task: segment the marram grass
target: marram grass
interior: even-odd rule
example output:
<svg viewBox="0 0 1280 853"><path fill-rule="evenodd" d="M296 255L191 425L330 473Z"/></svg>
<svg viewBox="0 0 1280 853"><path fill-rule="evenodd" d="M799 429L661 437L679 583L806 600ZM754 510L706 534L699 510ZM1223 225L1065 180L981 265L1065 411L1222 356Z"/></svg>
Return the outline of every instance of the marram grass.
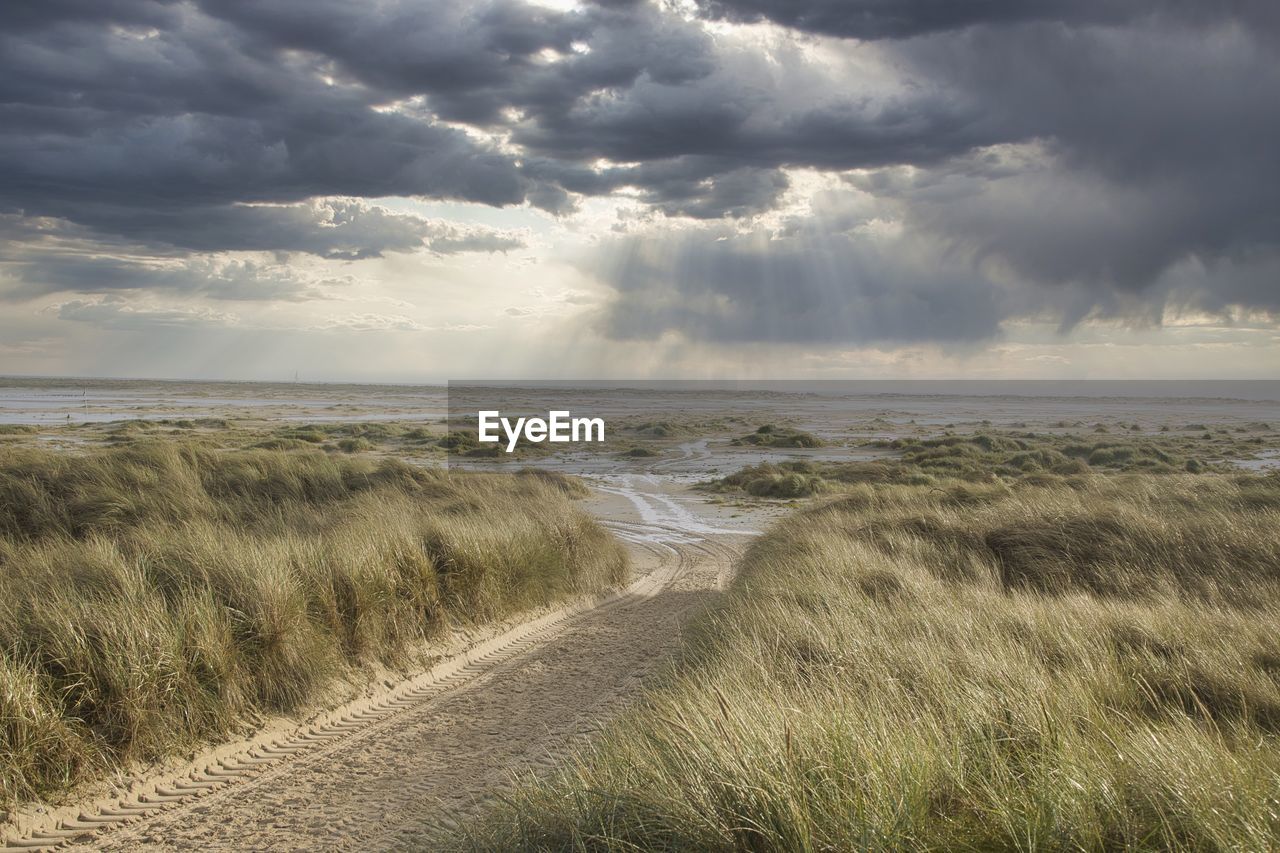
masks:
<svg viewBox="0 0 1280 853"><path fill-rule="evenodd" d="M1280 840L1280 478L1136 474L1058 484L956 487L865 486L783 521L751 548L724 606L705 620L687 655L642 706L551 780L528 780L484 819L440 843L474 849L843 851L848 850L1271 850Z"/></svg>
<svg viewBox="0 0 1280 853"><path fill-rule="evenodd" d="M315 697L334 677L373 663L402 666L414 649L455 621L484 621L624 581L626 555L610 535L570 503L567 495L582 485L555 476L446 473L313 451L214 451L158 440L127 448L78 455L0 447L0 804L44 794L135 759L152 759L233 730L252 715L297 708Z"/></svg>

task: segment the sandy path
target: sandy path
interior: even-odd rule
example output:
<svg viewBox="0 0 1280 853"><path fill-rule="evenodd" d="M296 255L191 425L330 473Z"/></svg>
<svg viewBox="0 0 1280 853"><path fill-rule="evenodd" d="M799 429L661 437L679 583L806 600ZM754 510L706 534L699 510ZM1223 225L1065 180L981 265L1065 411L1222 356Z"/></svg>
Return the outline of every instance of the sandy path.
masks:
<svg viewBox="0 0 1280 853"><path fill-rule="evenodd" d="M683 623L716 596L744 539L740 536L698 536L641 522L616 519L612 524L647 555L652 571L633 594L577 615L486 660L469 666L427 697L358 728L338 740L318 744L231 783L59 849L86 850L373 850L421 848L434 826L466 816L485 797L509 783L514 773L548 770L571 747L582 742L636 698L644 682L678 646Z"/></svg>

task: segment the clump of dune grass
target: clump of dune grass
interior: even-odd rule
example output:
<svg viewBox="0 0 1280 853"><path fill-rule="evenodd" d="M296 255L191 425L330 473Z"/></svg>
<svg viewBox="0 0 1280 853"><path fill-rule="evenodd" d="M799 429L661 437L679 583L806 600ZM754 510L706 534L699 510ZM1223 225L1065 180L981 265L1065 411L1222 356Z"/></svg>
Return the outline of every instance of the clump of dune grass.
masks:
<svg viewBox="0 0 1280 853"><path fill-rule="evenodd" d="M523 432L519 435L511 453L507 451L508 439L504 436L497 442L481 442L477 431L465 430L453 430L438 439L435 445L447 451L451 458L485 459L494 458L509 461L514 458L546 455L549 451L549 445L543 442L535 442L528 439Z"/></svg>
<svg viewBox="0 0 1280 853"><path fill-rule="evenodd" d="M586 498L591 492L581 479L553 470L537 468L523 468L516 471L514 476L519 479L526 479L535 481L549 489L556 491L570 498Z"/></svg>
<svg viewBox="0 0 1280 853"><path fill-rule="evenodd" d="M363 438L373 441L391 438L402 435L406 430L402 425L394 423L378 422L354 422L334 425L333 433L358 438Z"/></svg>
<svg viewBox="0 0 1280 853"><path fill-rule="evenodd" d="M730 444L740 446L751 445L755 446L781 448L813 448L825 446L826 442L814 435L804 431L780 427L771 424L767 424L759 427L755 432L733 439Z"/></svg>
<svg viewBox="0 0 1280 853"><path fill-rule="evenodd" d="M822 468L809 462L799 461L779 463L762 463L744 468L711 483L708 487L715 491L733 491L738 490L755 497L788 499L812 496L828 489L830 484L820 475Z"/></svg>
<svg viewBox="0 0 1280 853"><path fill-rule="evenodd" d="M291 437L270 437L249 445L251 449L280 451L285 450L306 450L314 444L305 440Z"/></svg>
<svg viewBox="0 0 1280 853"><path fill-rule="evenodd" d="M621 427L624 431L640 437L649 438L671 438L691 434L692 430L689 425L677 423L669 420L661 420L657 421L645 421L633 424L626 424Z"/></svg>
<svg viewBox="0 0 1280 853"><path fill-rule="evenodd" d="M449 473L380 461L309 451L211 451L194 444L152 440L136 446L77 455L22 448L0 448L0 803L38 796L130 761L153 759L236 729L247 717L302 707L338 675L350 675L367 665L409 666L421 644L457 622L481 622L622 582L627 572L625 554L609 534L569 502L575 484L561 475Z"/></svg>
<svg viewBox="0 0 1280 853"><path fill-rule="evenodd" d="M301 425L284 428L276 431L278 436L285 439L291 439L312 444L320 444L327 438L328 432L323 428L311 425Z"/></svg>
<svg viewBox="0 0 1280 853"><path fill-rule="evenodd" d="M1275 849L1280 820L1280 477L1134 474L1041 484L863 485L790 517L753 544L723 607L704 621L685 657L644 703L556 777L524 783L484 820L442 843L475 849L678 850L786 850Z"/></svg>

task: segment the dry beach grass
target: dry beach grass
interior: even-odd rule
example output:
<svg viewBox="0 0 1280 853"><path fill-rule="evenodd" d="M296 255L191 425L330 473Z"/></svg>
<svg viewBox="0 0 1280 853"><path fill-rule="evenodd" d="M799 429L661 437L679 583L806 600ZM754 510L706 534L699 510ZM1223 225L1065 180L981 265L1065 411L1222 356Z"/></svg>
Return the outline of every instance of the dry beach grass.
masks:
<svg viewBox="0 0 1280 853"><path fill-rule="evenodd" d="M558 476L449 473L319 451L213 450L189 442L156 440L76 455L23 447L0 448L0 803L42 795L133 760L151 759L227 733L253 715L299 708L336 676L369 664L409 665L416 648L455 622L480 622L623 582L627 557L611 536L569 501L583 486Z"/></svg>
<svg viewBox="0 0 1280 853"><path fill-rule="evenodd" d="M751 547L723 607L705 621L685 657L646 702L553 780L526 782L478 828L449 839L451 845L478 849L677 850L853 850L1272 849L1280 829L1280 475L1077 474L985 483L858 484L783 521Z"/></svg>

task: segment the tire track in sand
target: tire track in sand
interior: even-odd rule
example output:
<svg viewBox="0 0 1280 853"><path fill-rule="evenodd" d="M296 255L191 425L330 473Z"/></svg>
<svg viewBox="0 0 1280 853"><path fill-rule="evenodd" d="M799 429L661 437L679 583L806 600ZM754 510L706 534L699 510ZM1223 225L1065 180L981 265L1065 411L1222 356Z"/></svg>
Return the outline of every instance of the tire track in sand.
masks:
<svg viewBox="0 0 1280 853"><path fill-rule="evenodd" d="M379 700L340 713L294 738L260 747L179 780L13 844L33 848L117 850L377 850L412 846L439 824L458 820L518 773L549 771L567 751L599 730L637 696L646 678L677 648L685 620L715 597L737 550L722 538L704 539L652 525L650 538L633 543L662 558L659 567L620 594L592 607L549 615L524 625L391 690Z"/></svg>

